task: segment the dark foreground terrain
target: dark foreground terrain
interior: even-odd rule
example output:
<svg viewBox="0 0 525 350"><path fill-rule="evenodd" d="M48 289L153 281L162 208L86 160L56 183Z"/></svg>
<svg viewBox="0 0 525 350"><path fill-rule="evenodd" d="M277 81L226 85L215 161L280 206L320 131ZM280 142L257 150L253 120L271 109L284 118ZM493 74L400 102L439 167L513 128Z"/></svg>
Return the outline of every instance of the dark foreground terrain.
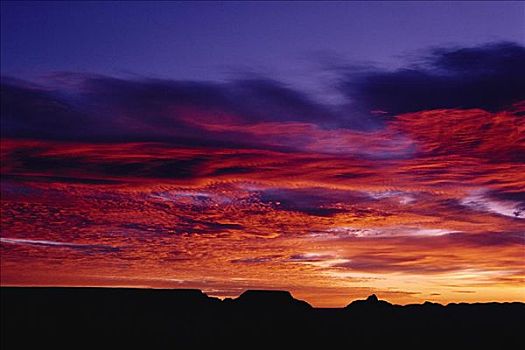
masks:
<svg viewBox="0 0 525 350"><path fill-rule="evenodd" d="M347 349L386 346L390 348L399 346L417 348L453 348L461 346L505 349L524 346L525 342L525 303L451 304L445 306L429 303L418 305L398 306L379 300L374 296L354 302L342 309L317 309L302 301L294 299L288 292L270 291L248 291L235 299L221 300L209 297L198 290L163 290L84 288L20 288L2 287L1 291L1 349L30 348L41 349L90 347L94 349L119 348L168 348L172 349L208 346L222 346L250 348L268 346L280 348L284 345L294 349L300 346L328 348L343 346Z"/></svg>

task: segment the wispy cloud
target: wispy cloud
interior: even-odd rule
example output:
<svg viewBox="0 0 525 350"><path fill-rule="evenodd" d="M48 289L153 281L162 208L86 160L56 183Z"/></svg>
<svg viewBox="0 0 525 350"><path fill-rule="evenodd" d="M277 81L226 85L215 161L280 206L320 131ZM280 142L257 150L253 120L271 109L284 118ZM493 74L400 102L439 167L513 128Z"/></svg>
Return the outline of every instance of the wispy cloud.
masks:
<svg viewBox="0 0 525 350"><path fill-rule="evenodd" d="M474 210L489 212L519 219L525 219L525 204L520 202L495 200L486 195L486 191L480 190L473 191L461 200L460 203L465 206Z"/></svg>
<svg viewBox="0 0 525 350"><path fill-rule="evenodd" d="M106 245L96 244L85 244L75 243L44 240L25 239L17 238L12 238L0 237L0 242L2 243L24 245L42 246L49 247L62 247L76 249L80 249L100 251L117 251L120 249L118 248Z"/></svg>

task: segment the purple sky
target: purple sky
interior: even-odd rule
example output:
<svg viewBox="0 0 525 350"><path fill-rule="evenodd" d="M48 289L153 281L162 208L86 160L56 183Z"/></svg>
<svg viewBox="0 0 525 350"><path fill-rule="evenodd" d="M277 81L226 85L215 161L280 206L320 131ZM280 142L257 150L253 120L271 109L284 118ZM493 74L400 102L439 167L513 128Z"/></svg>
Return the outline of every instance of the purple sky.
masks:
<svg viewBox="0 0 525 350"><path fill-rule="evenodd" d="M235 3L166 2L160 3L132 2L110 3L93 2L83 3L1 2L1 75L31 78L53 71L87 72L123 76L133 75L183 80L220 80L247 73L263 74L300 86L312 92L319 92L319 84L326 76L326 63L374 62L387 67L396 67L404 62L407 55L429 47L455 45L466 46L501 40L525 43L525 3L521 2L363 2L319 3L311 2Z"/></svg>
<svg viewBox="0 0 525 350"><path fill-rule="evenodd" d="M283 289L318 306L340 306L355 298L375 293L394 302L524 301L525 253L525 2L459 2L246 3L158 2L72 3L1 3L0 139L1 143L0 285L54 285L200 288L214 296L236 296L246 289Z"/></svg>

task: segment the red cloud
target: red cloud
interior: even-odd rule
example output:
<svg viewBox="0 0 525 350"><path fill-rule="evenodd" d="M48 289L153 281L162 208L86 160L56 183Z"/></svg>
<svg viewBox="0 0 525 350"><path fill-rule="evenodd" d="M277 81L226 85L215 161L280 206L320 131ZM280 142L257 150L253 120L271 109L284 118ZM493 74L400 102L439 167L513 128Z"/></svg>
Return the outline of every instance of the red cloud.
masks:
<svg viewBox="0 0 525 350"><path fill-rule="evenodd" d="M197 117L192 122L208 132L237 134L267 148L180 147L169 143L135 142L107 143L42 141L6 138L2 139L2 284L126 285L212 288L217 295L246 287L291 289L296 295L319 305L337 305L371 290L382 290L398 302L410 302L418 298L432 298L443 302L454 301L460 288L474 290L472 300L521 300L524 274L523 247L525 224L522 214L525 171L521 158L524 136L523 119L514 111L491 113L479 110L437 110L399 116L379 131L360 132L343 129L326 130L308 123L274 122L243 125L235 121L221 124ZM391 288L406 292L397 294Z"/></svg>

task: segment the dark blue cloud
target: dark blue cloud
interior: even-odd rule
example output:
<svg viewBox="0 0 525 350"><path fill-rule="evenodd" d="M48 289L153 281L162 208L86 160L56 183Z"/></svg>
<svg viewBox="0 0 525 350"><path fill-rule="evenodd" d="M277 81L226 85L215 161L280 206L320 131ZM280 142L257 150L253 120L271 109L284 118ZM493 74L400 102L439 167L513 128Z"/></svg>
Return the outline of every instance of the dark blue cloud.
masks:
<svg viewBox="0 0 525 350"><path fill-rule="evenodd" d="M421 58L418 64L393 71L382 71L374 68L348 73L340 85L340 89L352 103L352 108L368 114L372 111L386 112L387 116L423 110L446 108L480 108L492 111L506 108L515 103L525 99L525 48L516 44L503 42L468 48L443 48L431 50L430 55Z"/></svg>
<svg viewBox="0 0 525 350"><path fill-rule="evenodd" d="M242 80L223 84L207 82L156 80L127 80L101 76L62 74L60 78L63 86L52 89L46 87L31 85L13 79L3 78L1 87L2 99L2 136L66 140L79 139L94 141L166 141L180 143L223 143L235 145L239 143L233 134L220 137L188 123L184 119L193 111L206 114L217 123L226 115L234 116L246 124L275 121L293 121L328 124L338 120L337 116L327 107L308 98L303 94L271 79Z"/></svg>
<svg viewBox="0 0 525 350"><path fill-rule="evenodd" d="M98 127L93 118L80 109L76 108L64 99L54 96L53 92L40 87L32 86L16 80L2 78L1 85L1 103L0 107L1 119L1 137L25 137L45 139L61 139L71 137L76 137Z"/></svg>
<svg viewBox="0 0 525 350"><path fill-rule="evenodd" d="M268 147L233 132L213 132L191 122L192 113L205 114L208 122L220 123L227 116L233 116L237 123L248 125L263 122L298 122L311 123L323 128L365 129L378 126L384 115L391 116L401 113L440 108L481 108L492 110L504 108L525 98L525 48L511 43L499 43L470 48L435 49L417 64L395 71L387 71L371 68L352 73L344 72L338 77L340 91L347 100L340 105L328 105L309 97L300 91L268 77L239 80L223 83L150 79L122 79L96 75L60 74L46 87L4 77L1 82L1 117L2 137L30 138L60 140L112 141L158 141L189 145Z"/></svg>

